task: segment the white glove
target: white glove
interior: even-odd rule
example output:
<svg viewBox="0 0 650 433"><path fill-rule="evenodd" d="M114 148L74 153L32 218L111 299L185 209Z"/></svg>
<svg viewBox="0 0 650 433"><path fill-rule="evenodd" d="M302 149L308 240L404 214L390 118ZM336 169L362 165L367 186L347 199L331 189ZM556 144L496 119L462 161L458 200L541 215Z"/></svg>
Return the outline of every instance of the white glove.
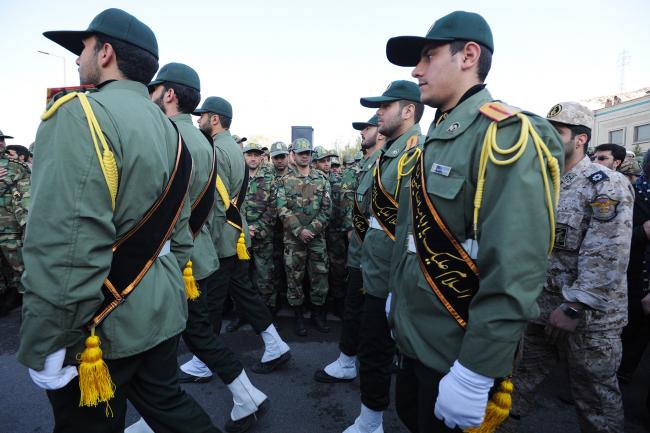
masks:
<svg viewBox="0 0 650 433"><path fill-rule="evenodd" d="M385 313L388 321L390 315L391 305L392 296L392 292L389 292L388 296L386 300L385 307Z"/></svg>
<svg viewBox="0 0 650 433"><path fill-rule="evenodd" d="M67 349L62 348L46 357L43 370L37 371L30 368L29 373L34 383L41 388L48 390L54 390L62 388L68 384L72 379L78 375L76 367L72 366L63 367L63 363Z"/></svg>
<svg viewBox="0 0 650 433"><path fill-rule="evenodd" d="M439 391L434 410L435 415L438 419L443 420L446 426L451 429L458 427L463 430L467 428L480 426L483 421L487 404L489 391L494 383L494 378L483 376L466 368L456 360L448 373L439 382Z"/></svg>

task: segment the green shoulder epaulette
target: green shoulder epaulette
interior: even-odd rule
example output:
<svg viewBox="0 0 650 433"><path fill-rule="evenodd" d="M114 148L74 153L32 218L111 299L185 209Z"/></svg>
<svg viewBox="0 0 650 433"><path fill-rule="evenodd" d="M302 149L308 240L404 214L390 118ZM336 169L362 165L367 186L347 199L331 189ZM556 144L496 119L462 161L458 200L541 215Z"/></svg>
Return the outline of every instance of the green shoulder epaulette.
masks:
<svg viewBox="0 0 650 433"><path fill-rule="evenodd" d="M498 123L511 117L522 111L521 109L507 105L501 102L497 101L493 101L485 104L480 107L479 111L484 115L489 118Z"/></svg>

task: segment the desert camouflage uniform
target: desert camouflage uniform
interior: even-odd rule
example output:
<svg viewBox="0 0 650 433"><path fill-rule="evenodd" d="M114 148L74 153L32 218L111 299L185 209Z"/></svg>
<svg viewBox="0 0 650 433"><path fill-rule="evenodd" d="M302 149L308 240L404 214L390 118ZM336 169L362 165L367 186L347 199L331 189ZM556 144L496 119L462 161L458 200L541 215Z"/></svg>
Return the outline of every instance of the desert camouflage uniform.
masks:
<svg viewBox="0 0 650 433"><path fill-rule="evenodd" d="M556 228L556 241L549 263L544 289L538 301L541 312L540 317L530 323L524 337L523 358L514 373L513 413L524 415L531 409L536 389L557 361L559 353L566 354L572 393L578 414L581 432L623 432L623 408L616 372L621 360L622 351L620 333L627 320L627 289L626 272L629 256L634 195L631 185L624 176L594 163L586 157L562 177ZM548 343L545 338L544 327L548 322L550 314L563 302L579 302L585 305L577 330L555 344ZM516 431L516 425L512 421L503 425L499 431Z"/></svg>
<svg viewBox="0 0 650 433"><path fill-rule="evenodd" d="M249 226L252 225L254 229L254 235L252 239L253 265L251 269L253 282L259 291L267 306L275 307L277 294L274 290L272 282L273 268L273 234L274 226L277 220L276 201L277 196L275 184L275 177L269 166L261 165L255 175L250 175L246 196L243 207L243 211Z"/></svg>
<svg viewBox="0 0 650 433"><path fill-rule="evenodd" d="M311 303L315 306L322 306L325 302L328 291L328 260L324 232L330 219L331 211L330 184L321 171L312 169L308 175L304 176L296 171L279 179L278 184L277 203L278 213L284 227L284 255L287 280L287 299L291 307L297 307L303 305L304 297L302 285L306 265L311 283ZM314 238L305 245L297 236L304 227L315 234Z"/></svg>
<svg viewBox="0 0 650 433"><path fill-rule="evenodd" d="M0 299L4 300L14 297L20 286L20 280L24 267L21 251L27 214L30 198L30 179L31 171L27 165L8 158L5 154L0 157L0 169L7 170L7 174L0 180L0 241L1 263L0 290Z"/></svg>

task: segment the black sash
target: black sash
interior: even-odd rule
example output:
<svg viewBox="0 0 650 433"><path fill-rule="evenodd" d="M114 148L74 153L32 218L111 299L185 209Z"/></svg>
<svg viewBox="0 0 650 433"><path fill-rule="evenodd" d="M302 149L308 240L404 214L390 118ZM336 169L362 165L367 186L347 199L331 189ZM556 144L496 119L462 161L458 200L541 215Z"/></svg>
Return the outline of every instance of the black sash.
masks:
<svg viewBox="0 0 650 433"><path fill-rule="evenodd" d="M114 244L110 271L102 286L104 300L88 327L98 327L108 315L131 294L156 260L166 241L170 238L175 225L180 216L187 193L192 169L192 158L179 133L178 136L178 147L175 165L168 182L162 194L143 216L141 220ZM171 122L177 132L176 126Z"/></svg>
<svg viewBox="0 0 650 433"><path fill-rule="evenodd" d="M352 221L356 234L359 238L362 243L365 238L366 233L369 227L369 222L368 220L361 210L355 193L353 209L352 210Z"/></svg>
<svg viewBox="0 0 650 433"><path fill-rule="evenodd" d="M384 189L381 179L381 165L384 155L382 154L377 163L374 172L374 180L371 192L371 207L372 213L382 227L387 236L394 242L397 217L398 205L397 201L388 193Z"/></svg>
<svg viewBox="0 0 650 433"><path fill-rule="evenodd" d="M233 202L232 201L230 205L226 211L226 219L227 223L238 229L243 231L242 223L242 219L240 211L241 206L245 198L248 185L249 177L248 167L245 164L244 177L240 190Z"/></svg>
<svg viewBox="0 0 650 433"><path fill-rule="evenodd" d="M212 188L216 181L217 174L216 161L216 150L212 139L209 135L204 134L210 143L213 150L212 165L211 172L207 183L191 207L191 213L189 221L190 230L194 239L197 237L201 229L206 222L215 200L215 194ZM208 195L208 191L213 192Z"/></svg>
<svg viewBox="0 0 650 433"><path fill-rule="evenodd" d="M470 301L479 289L479 278L478 267L447 227L428 197L424 172L424 157L423 152L416 162L410 183L410 192L414 238L420 266L427 282L435 294L444 306L461 327L465 328L467 324Z"/></svg>

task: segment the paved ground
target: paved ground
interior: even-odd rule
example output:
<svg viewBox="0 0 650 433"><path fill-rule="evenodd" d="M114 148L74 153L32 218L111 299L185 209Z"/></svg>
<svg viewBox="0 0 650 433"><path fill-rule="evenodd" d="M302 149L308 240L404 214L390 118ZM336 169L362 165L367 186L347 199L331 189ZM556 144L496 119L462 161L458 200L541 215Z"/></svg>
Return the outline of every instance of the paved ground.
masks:
<svg viewBox="0 0 650 433"><path fill-rule="evenodd" d="M323 335L311 330L307 338L294 337L291 331L291 323L289 317L279 317L280 332L292 347L293 358L287 368L268 376L260 376L248 371L252 382L268 395L271 403L270 410L254 428L252 432L285 433L340 433L355 419L359 409L359 387L358 380L350 384L329 385L316 383L312 378L313 372L338 356L337 338L341 323L333 321L333 332ZM15 311L9 316L0 320L0 433L52 432L52 416L45 394L31 382L25 368L18 364L15 358L19 325L19 313ZM565 378L560 370L540 389L538 410L523 421L523 433L578 433L574 408L560 401L558 395L568 395ZM647 358L631 384L624 388L627 422L626 432L637 433L645 432L641 425L644 415L644 397L650 381L647 367L650 362ZM208 412L217 426L223 426L231 406L230 394L221 382L215 380L205 385L186 385L185 389L194 396ZM261 357L261 341L248 326L236 333L223 335L225 339L240 356L246 366L250 366ZM391 406L385 417L385 432L390 433L406 433ZM127 424L138 420L135 411L129 410ZM189 355L183 346L178 358L182 362L188 359Z"/></svg>

